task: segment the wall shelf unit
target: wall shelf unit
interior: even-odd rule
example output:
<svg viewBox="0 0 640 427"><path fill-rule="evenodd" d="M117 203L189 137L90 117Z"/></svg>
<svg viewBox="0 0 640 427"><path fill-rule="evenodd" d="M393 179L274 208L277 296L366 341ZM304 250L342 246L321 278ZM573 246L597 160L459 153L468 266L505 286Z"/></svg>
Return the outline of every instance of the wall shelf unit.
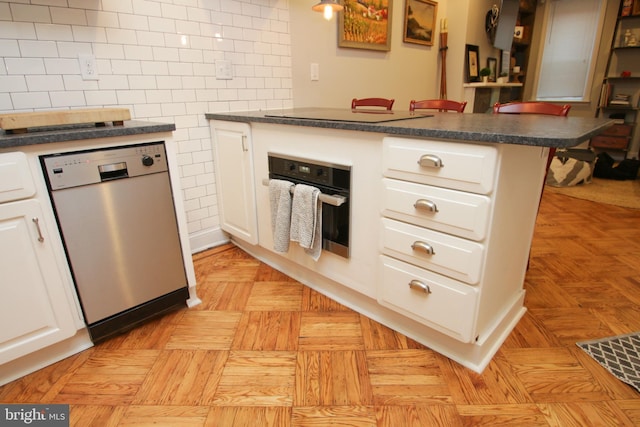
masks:
<svg viewBox="0 0 640 427"><path fill-rule="evenodd" d="M595 116L616 119L616 124L592 139L590 145L598 152L605 151L618 160L626 158L637 158L640 146L640 132L638 128L640 105L640 15L623 16L619 15L617 20L608 61L606 76L603 82L599 106Z"/></svg>

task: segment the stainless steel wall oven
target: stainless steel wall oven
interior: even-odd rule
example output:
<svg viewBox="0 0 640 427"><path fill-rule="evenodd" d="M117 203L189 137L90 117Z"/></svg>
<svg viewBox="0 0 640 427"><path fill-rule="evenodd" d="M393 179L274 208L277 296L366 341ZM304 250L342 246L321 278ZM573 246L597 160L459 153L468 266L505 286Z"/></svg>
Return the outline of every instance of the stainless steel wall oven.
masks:
<svg viewBox="0 0 640 427"><path fill-rule="evenodd" d="M296 184L304 184L314 186L321 191L320 199L323 203L322 210L322 225L323 249L346 258L350 257L350 205L351 167L332 163L300 158L282 154L268 153L269 171L269 178L286 180Z"/></svg>

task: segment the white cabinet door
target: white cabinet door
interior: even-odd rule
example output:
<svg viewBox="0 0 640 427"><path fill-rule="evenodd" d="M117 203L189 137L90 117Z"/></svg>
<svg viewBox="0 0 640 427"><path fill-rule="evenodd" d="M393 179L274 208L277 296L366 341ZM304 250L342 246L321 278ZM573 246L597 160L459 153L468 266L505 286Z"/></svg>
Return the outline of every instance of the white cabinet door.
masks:
<svg viewBox="0 0 640 427"><path fill-rule="evenodd" d="M215 158L217 195L221 228L225 231L251 244L258 244L256 203L255 198L255 189L252 156L252 144L249 124L244 123L211 121L211 128Z"/></svg>
<svg viewBox="0 0 640 427"><path fill-rule="evenodd" d="M72 336L75 332L73 310L65 292L64 283L51 246L53 235L48 233L42 220L43 212L38 201L33 199L0 205L0 325L0 364L2 364Z"/></svg>

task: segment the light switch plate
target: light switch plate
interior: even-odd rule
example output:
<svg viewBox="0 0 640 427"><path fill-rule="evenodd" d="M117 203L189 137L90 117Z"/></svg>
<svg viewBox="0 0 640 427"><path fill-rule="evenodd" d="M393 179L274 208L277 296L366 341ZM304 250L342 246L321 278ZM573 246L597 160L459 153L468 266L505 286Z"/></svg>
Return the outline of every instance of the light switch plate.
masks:
<svg viewBox="0 0 640 427"><path fill-rule="evenodd" d="M227 60L215 60L216 80L230 80L233 78L232 73L232 66L231 61Z"/></svg>
<svg viewBox="0 0 640 427"><path fill-rule="evenodd" d="M311 63L310 66L310 77L311 81L319 81L319 64L317 63Z"/></svg>

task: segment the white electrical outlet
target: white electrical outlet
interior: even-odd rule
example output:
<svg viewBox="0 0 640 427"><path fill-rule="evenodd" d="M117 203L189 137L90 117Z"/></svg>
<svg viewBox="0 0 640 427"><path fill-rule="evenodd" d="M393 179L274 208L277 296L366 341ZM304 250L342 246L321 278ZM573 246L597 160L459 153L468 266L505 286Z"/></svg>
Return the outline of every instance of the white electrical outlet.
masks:
<svg viewBox="0 0 640 427"><path fill-rule="evenodd" d="M98 80L99 77L97 67L96 60L94 56L89 54L79 54L78 56L80 67L80 69L83 80Z"/></svg>
<svg viewBox="0 0 640 427"><path fill-rule="evenodd" d="M311 81L319 81L319 64L317 63L311 63L310 66L310 77Z"/></svg>
<svg viewBox="0 0 640 427"><path fill-rule="evenodd" d="M233 78L232 73L232 66L231 61L225 60L216 60L215 62L216 80L230 80Z"/></svg>

